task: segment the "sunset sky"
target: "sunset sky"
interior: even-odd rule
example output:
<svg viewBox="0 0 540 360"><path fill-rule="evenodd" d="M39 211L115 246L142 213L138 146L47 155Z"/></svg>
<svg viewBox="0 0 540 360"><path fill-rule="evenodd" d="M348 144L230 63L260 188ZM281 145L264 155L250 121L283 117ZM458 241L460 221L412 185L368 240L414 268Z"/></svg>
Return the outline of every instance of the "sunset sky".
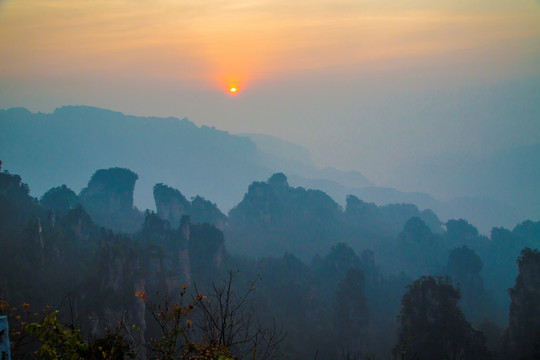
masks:
<svg viewBox="0 0 540 360"><path fill-rule="evenodd" d="M235 133L267 133L305 146L312 152L315 162L321 166L332 165L345 170L356 169L382 185L395 185L397 181L388 169L418 158L453 152L487 153L506 146L529 144L540 140L540 0L417 0L403 1L381 0L239 1L123 0L0 0L0 108L23 106L33 111L50 112L61 105L76 104L104 107L129 114L186 117L197 124L212 126ZM227 90L234 85L239 92L232 96Z"/></svg>

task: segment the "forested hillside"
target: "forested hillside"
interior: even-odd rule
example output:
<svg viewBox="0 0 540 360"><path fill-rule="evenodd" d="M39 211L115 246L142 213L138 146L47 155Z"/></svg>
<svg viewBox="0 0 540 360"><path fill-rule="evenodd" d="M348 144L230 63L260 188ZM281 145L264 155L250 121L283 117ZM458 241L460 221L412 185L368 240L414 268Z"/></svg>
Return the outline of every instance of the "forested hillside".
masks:
<svg viewBox="0 0 540 360"><path fill-rule="evenodd" d="M49 189L38 199L29 196L29 188L18 175L0 172L0 277L1 311L10 316L12 356L21 359L46 345L61 354L90 358L101 345L102 355L159 359L172 358L196 359L204 353L212 359L237 356L242 359L386 359L395 357L409 359L535 359L540 344L534 334L540 330L538 307L540 288L540 222L524 221L512 229L494 228L489 237L480 235L475 227L462 218L441 223L435 213L405 204L378 206L349 195L344 209L323 191L291 187L285 175L277 172L266 181L252 182L243 199L225 216L212 201L199 197L188 200L180 190L159 182L153 188L157 211L140 211L133 206L133 193L138 174L126 168L97 169L79 194L62 185ZM68 348L62 341L56 343L46 329L56 320L68 329L79 328L81 333L64 332L77 346ZM213 327L222 320L230 326Z"/></svg>

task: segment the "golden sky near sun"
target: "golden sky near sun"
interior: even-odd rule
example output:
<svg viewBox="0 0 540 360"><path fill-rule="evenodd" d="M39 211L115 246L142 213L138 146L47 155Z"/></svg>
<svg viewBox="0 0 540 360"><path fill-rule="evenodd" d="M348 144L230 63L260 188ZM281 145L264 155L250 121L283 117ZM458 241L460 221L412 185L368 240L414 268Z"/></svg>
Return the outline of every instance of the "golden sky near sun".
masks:
<svg viewBox="0 0 540 360"><path fill-rule="evenodd" d="M59 76L83 77L91 75L163 79L169 81L192 81L200 86L241 86L255 80L282 76L294 72L340 67L353 69L374 67L378 63L392 61L405 65L426 56L446 58L462 52L494 50L503 57L527 57L529 52L537 52L540 36L540 3L530 0L494 1L423 0L399 1L380 0L364 1L328 0L295 1L149 0L12 0L0 2L0 77L6 79L22 79L35 77L52 78Z"/></svg>

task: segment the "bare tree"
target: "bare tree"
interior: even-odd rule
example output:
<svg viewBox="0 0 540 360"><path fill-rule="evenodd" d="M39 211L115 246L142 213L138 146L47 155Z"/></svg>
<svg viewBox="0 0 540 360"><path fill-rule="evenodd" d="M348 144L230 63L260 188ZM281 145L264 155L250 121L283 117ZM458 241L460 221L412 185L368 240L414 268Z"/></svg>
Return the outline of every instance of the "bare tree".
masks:
<svg viewBox="0 0 540 360"><path fill-rule="evenodd" d="M254 307L255 297L254 298L255 286L259 278L251 282L245 290L237 292L233 283L239 271L229 271L226 279L219 286L213 283L208 296L197 295L198 302L197 307L201 318L194 323L202 333L203 341L224 346L242 358L263 359L271 359L277 357L279 345L286 336L282 329L277 327L274 321L270 326L264 326L256 319ZM194 289L198 292L196 285Z"/></svg>

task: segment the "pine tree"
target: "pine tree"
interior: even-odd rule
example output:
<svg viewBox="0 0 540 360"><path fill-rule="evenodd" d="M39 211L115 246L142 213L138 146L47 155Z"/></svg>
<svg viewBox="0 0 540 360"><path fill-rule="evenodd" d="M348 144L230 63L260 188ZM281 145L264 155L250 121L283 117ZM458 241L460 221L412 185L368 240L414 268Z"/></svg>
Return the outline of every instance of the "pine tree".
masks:
<svg viewBox="0 0 540 360"><path fill-rule="evenodd" d="M466 320L463 313L457 305L461 293L452 286L449 278L427 276L421 278L408 286L408 290L402 298L402 306L399 318L400 326L398 332L398 341L394 349L394 354L397 358L426 360L491 359L485 345L485 339L481 332L474 330Z"/></svg>
<svg viewBox="0 0 540 360"><path fill-rule="evenodd" d="M515 284L509 291L511 299L511 303L509 313L509 325L506 336L505 349L507 353L506 358L523 360L536 359L540 358L540 251L526 248L521 251L521 254L517 261L519 269L519 273L516 279Z"/></svg>

